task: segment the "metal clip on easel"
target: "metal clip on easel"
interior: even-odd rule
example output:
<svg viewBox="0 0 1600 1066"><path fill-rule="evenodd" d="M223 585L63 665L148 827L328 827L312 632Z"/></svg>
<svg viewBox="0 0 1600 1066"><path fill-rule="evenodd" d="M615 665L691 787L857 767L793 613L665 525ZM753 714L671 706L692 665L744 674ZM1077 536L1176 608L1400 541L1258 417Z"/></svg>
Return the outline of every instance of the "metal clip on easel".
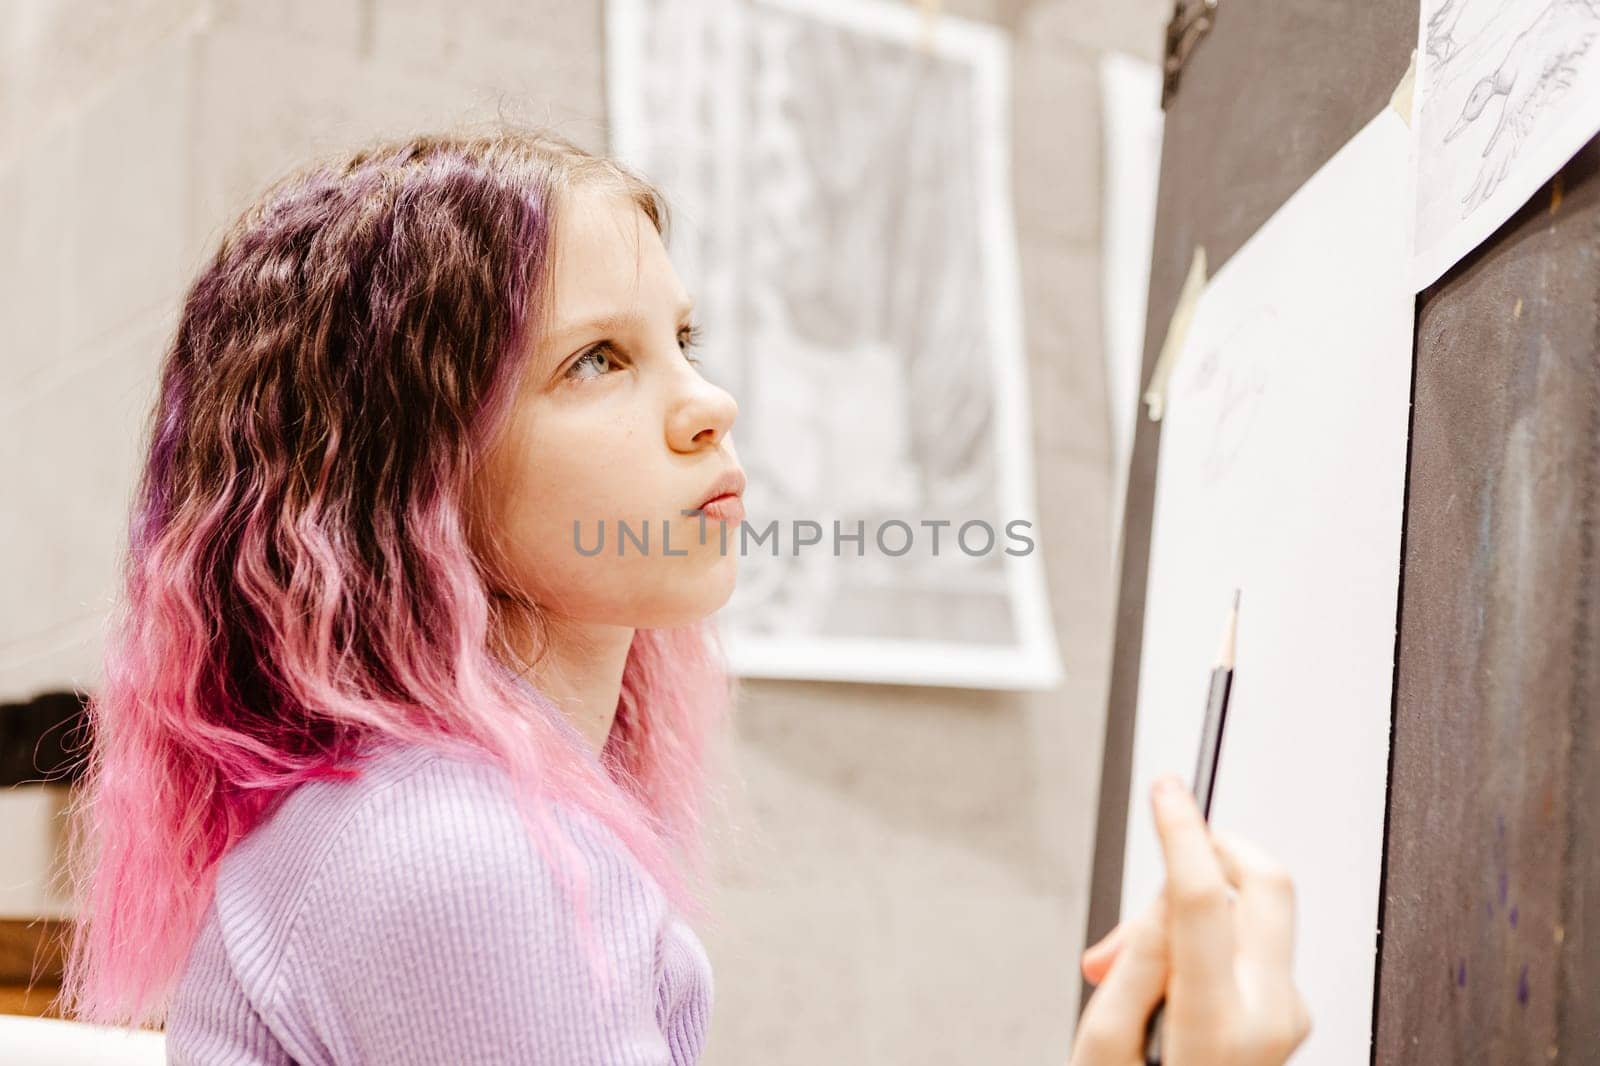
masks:
<svg viewBox="0 0 1600 1066"><path fill-rule="evenodd" d="M1167 107L1176 91L1181 72L1192 50L1213 26L1220 0L1175 0L1173 15L1167 26L1162 101L1163 111Z"/></svg>

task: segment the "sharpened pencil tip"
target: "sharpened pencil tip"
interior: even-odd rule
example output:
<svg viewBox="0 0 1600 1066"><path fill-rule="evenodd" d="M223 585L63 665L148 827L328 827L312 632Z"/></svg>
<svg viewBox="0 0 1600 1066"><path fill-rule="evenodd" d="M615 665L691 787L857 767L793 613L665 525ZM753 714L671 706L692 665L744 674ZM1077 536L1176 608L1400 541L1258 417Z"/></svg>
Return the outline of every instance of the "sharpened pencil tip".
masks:
<svg viewBox="0 0 1600 1066"><path fill-rule="evenodd" d="M1229 612L1217 658L1216 666L1220 668L1233 669L1235 660L1237 618L1240 599L1240 590L1236 588L1231 608Z"/></svg>

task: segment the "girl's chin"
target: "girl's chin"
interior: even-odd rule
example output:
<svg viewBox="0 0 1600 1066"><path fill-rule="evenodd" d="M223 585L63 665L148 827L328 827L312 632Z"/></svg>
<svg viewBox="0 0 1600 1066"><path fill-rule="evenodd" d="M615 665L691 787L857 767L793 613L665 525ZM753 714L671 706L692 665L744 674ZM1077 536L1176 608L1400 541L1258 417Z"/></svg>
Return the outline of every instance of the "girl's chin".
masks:
<svg viewBox="0 0 1600 1066"><path fill-rule="evenodd" d="M729 602L735 589L737 577L737 557L729 556L724 560L720 560L711 573L707 574L687 598L692 602L687 605L692 617L689 621L699 621L717 612Z"/></svg>
<svg viewBox="0 0 1600 1066"><path fill-rule="evenodd" d="M731 556L707 570L690 577L685 577L670 594L657 598L653 603L636 605L627 624L635 628L672 628L694 624L711 616L727 604L734 592L737 575L737 559Z"/></svg>

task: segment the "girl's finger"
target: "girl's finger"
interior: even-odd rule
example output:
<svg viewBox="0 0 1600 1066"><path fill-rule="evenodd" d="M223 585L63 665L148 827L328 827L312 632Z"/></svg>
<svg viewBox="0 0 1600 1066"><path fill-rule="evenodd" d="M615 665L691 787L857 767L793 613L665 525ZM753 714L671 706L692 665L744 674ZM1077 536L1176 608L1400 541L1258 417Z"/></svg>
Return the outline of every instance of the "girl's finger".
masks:
<svg viewBox="0 0 1600 1066"><path fill-rule="evenodd" d="M1287 869L1248 840L1214 829L1211 834L1225 876L1238 890L1236 902L1236 933L1240 957L1275 975L1291 977L1295 936L1295 903L1293 881Z"/></svg>
<svg viewBox="0 0 1600 1066"><path fill-rule="evenodd" d="M1118 953L1113 953L1091 959L1085 958L1081 963L1081 970L1084 980L1091 985L1098 986L1105 978L1106 974L1114 963Z"/></svg>
<svg viewBox="0 0 1600 1066"><path fill-rule="evenodd" d="M1071 1066L1122 1066L1143 1062L1143 1042L1146 1022L1165 992L1168 966L1165 902L1160 899L1146 912L1129 925L1117 957L1105 979L1092 996L1079 1019Z"/></svg>
<svg viewBox="0 0 1600 1066"><path fill-rule="evenodd" d="M1082 957L1085 967L1095 966L1102 970L1116 954L1125 937L1126 923L1120 923L1100 940L1084 951Z"/></svg>
<svg viewBox="0 0 1600 1066"><path fill-rule="evenodd" d="M1186 999L1202 1014L1211 1013L1221 1017L1232 1006L1235 987L1233 967L1234 925L1228 885L1202 814L1180 780L1169 774L1153 790L1152 798L1156 827L1161 839L1167 873L1168 904L1171 914L1170 957L1175 982L1183 982Z"/></svg>
<svg viewBox="0 0 1600 1066"><path fill-rule="evenodd" d="M1126 939L1127 931L1138 917L1149 919L1164 902L1159 893L1138 916L1120 921L1111 931L1083 953L1080 966L1086 980L1095 985L1101 984Z"/></svg>

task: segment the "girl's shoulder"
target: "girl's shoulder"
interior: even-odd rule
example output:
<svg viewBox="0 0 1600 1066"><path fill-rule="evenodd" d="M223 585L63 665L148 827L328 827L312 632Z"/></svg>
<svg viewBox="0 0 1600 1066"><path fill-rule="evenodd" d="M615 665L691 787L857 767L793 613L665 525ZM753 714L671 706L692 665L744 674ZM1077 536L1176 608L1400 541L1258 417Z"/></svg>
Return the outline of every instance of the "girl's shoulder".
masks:
<svg viewBox="0 0 1600 1066"><path fill-rule="evenodd" d="M378 843L371 834L399 831L397 842L412 834L392 818L373 817L394 804L440 792L442 785L455 793L455 801L474 805L490 801L494 790L463 758L425 746L378 738L364 745L348 776L317 779L300 784L284 795L261 821L223 855L217 866L216 899L220 917L226 922L232 912L246 907L256 915L274 911L291 911L337 847L348 845L353 837L368 836L367 845Z"/></svg>
<svg viewBox="0 0 1600 1066"><path fill-rule="evenodd" d="M510 777L487 759L418 745L386 741L375 745L359 761L360 774L347 780L315 780L296 787L263 822L242 839L219 862L215 896L216 916L227 941L249 941L280 956L296 937L374 921L371 905L376 898L399 898L416 905L392 917L397 924L426 919L429 900L447 911L467 887L518 893L521 908L557 908L556 870L537 846L518 810ZM639 919L654 924L668 920L666 896L611 829L590 812L557 798L546 807L561 835L574 846L564 851L601 882L621 886L640 906ZM266 957L263 976L274 974L281 960Z"/></svg>
<svg viewBox="0 0 1600 1066"><path fill-rule="evenodd" d="M529 1049L515 1061L601 1061L621 1047L665 1047L668 1039L697 1049L711 997L709 959L693 933L672 914L664 892L596 816L556 799L548 807L587 883L585 919L520 816L509 775L486 759L391 743L361 759L358 777L302 783L221 861L214 903L179 1000L177 1030L190 1047L211 1047L215 1036L263 1024L295 1061L319 1062L317 1048L355 1048L363 1061L506 1061L505 1048L526 1041L558 1043ZM601 1003L589 991L591 949L609 961L617 998Z"/></svg>

